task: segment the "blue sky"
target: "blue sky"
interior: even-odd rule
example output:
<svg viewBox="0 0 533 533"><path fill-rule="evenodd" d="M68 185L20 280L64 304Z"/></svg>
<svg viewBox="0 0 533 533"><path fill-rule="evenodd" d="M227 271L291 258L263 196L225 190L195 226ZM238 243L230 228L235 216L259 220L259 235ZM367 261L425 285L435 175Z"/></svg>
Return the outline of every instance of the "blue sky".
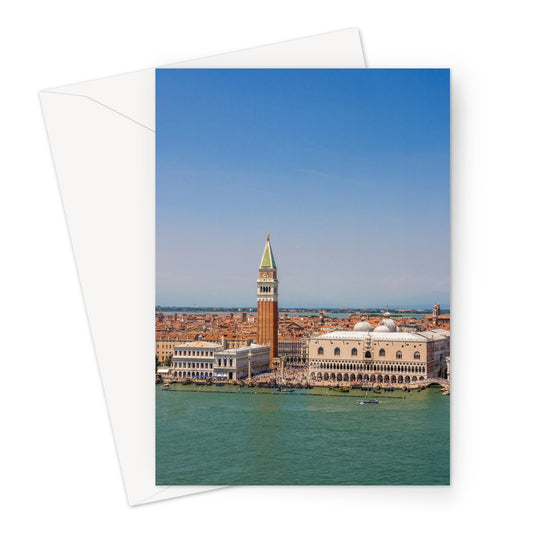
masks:
<svg viewBox="0 0 533 533"><path fill-rule="evenodd" d="M449 71L445 69L252 69L157 69L156 77L156 301L158 305L255 306L255 282L266 235L269 231L280 279L279 306L343 307L449 305L450 273L449 166Z"/></svg>

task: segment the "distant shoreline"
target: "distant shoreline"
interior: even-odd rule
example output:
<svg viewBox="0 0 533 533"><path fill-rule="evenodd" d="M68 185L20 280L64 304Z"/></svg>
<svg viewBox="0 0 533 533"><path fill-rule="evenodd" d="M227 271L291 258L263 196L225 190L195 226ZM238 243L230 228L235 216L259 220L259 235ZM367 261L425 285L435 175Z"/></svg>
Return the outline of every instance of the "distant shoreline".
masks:
<svg viewBox="0 0 533 533"><path fill-rule="evenodd" d="M375 315L381 315L387 308L283 308L279 308L280 315L285 313L295 315L301 315L305 314L318 315L322 312L326 315L337 314L344 314L349 315L353 314L370 316ZM238 313L242 312L253 313L257 312L257 307L176 307L168 306L156 306L155 312L169 313L204 314L204 313L211 314ZM432 313L432 308L388 308L388 311L393 315L427 315ZM442 308L441 314L449 314L449 309Z"/></svg>

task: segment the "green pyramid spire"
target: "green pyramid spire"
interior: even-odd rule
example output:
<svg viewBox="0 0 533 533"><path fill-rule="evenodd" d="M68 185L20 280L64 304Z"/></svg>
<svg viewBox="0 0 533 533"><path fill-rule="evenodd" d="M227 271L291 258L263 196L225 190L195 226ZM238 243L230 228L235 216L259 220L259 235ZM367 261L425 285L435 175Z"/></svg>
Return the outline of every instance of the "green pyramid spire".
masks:
<svg viewBox="0 0 533 533"><path fill-rule="evenodd" d="M264 250L260 266L260 268L277 268L275 262L271 247L269 238L270 234L267 234L267 239Z"/></svg>

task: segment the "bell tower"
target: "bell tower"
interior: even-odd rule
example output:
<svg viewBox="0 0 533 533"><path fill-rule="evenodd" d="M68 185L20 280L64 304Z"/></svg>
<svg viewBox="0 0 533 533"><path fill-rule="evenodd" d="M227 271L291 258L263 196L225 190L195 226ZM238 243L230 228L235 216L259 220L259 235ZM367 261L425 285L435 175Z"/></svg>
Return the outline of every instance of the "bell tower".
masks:
<svg viewBox="0 0 533 533"><path fill-rule="evenodd" d="M257 282L257 344L270 345L270 368L273 368L273 359L278 353L278 288L277 269L271 247L270 240L270 234L267 234L267 238L259 269L259 276Z"/></svg>

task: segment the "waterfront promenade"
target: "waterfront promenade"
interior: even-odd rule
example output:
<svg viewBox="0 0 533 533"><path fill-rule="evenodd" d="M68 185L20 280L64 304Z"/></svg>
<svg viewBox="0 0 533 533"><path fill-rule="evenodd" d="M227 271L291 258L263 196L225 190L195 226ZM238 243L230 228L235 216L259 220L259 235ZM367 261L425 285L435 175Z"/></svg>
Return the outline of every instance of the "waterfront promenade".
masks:
<svg viewBox="0 0 533 533"><path fill-rule="evenodd" d="M368 380L360 380L346 381L309 379L307 369L303 366L298 368L287 368L282 371L276 370L255 376L250 379L223 381L229 385L239 385L243 387L285 387L302 388L319 387L328 389L333 388L365 389L378 390L393 388L399 390L420 390L432 385L440 386L443 392L450 392L450 383L448 379L440 378L431 378L421 379L414 383L379 382ZM186 384L213 385L222 381L206 378L178 378L159 373L156 378L156 383L167 384Z"/></svg>

